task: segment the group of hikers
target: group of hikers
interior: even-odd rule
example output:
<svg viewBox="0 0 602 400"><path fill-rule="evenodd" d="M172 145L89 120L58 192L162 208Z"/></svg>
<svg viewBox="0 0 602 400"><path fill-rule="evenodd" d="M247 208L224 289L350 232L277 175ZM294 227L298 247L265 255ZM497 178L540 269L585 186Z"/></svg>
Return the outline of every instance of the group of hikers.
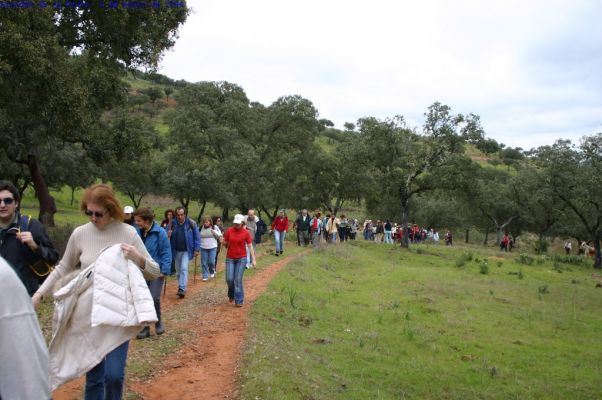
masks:
<svg viewBox="0 0 602 400"><path fill-rule="evenodd" d="M228 301L238 308L244 305L243 275L245 270L256 266L256 247L266 233L273 236L276 257L284 254L286 237L291 224L285 209L280 209L269 226L251 208L246 215L236 214L226 230L221 217L204 216L195 222L183 206L167 210L162 221L158 223L151 208L122 206L111 186L96 183L85 190L79 209L89 218L89 222L74 229L61 258L40 221L20 213L20 193L11 182L0 180L0 272L5 289L0 292L0 399L49 399L52 391L63 383L85 374L85 399L121 399L129 340L135 336L139 339L149 338L152 325L157 336L165 332L161 309L161 296L165 294L168 275L176 274L178 299L187 294L190 262L201 263L200 279L205 282L216 277L219 254L225 252L225 274ZM405 234L411 243L439 243L439 232L432 228L422 228L415 224L403 224L367 219L360 225L357 219L316 210L310 215L307 209L302 209L291 223L299 246L315 246L356 240L361 231L366 241L390 244L401 241ZM45 296L54 296L55 315L51 342L48 349L42 335L35 310ZM513 240L506 234L500 243L500 251L512 251ZM450 230L442 237L448 247L454 243Z"/></svg>

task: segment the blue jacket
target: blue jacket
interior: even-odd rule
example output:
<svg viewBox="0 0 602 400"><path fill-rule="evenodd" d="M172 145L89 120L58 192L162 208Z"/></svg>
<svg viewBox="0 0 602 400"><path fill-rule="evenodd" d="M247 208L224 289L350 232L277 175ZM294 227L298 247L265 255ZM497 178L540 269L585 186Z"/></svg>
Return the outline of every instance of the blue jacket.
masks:
<svg viewBox="0 0 602 400"><path fill-rule="evenodd" d="M195 251L200 251L200 237L199 230L197 225L194 221L187 217L184 223L184 229L186 233L186 241L188 256L191 260L194 256ZM172 255L175 259L175 242L173 232L170 239L171 245ZM177 219L171 221L171 226L167 225L165 229L175 231L176 224L178 224Z"/></svg>
<svg viewBox="0 0 602 400"><path fill-rule="evenodd" d="M150 229L145 238L144 238L140 229L136 228L139 235L144 243L147 250L153 259L159 264L160 270L163 275L171 275L171 268L172 256L170 243L166 231L159 226L156 222L154 222Z"/></svg>

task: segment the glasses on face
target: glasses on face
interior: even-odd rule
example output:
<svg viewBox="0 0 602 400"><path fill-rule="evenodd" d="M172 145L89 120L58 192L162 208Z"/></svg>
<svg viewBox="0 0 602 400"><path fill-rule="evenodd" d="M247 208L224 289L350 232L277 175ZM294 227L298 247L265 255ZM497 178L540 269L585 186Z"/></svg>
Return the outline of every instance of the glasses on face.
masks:
<svg viewBox="0 0 602 400"><path fill-rule="evenodd" d="M88 217L92 217L93 216L99 219L103 218L104 217L106 213L95 211L86 210L85 213Z"/></svg>
<svg viewBox="0 0 602 400"><path fill-rule="evenodd" d="M6 205L10 205L14 203L15 199L10 197L6 197L8 198L0 198L0 204L3 203Z"/></svg>

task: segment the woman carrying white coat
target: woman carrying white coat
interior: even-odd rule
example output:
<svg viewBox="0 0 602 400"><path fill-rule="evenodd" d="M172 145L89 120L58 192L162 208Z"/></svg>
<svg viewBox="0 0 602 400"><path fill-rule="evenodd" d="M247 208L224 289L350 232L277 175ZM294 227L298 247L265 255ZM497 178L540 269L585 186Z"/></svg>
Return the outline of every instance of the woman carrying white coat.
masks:
<svg viewBox="0 0 602 400"><path fill-rule="evenodd" d="M90 222L75 229L69 239L63 258L32 298L33 306L38 306L43 295L50 294L54 285L59 279L75 269L80 265L83 270L95 262L100 252L107 247L120 244L124 257L134 262L140 269L146 280L153 280L160 276L159 266L152 258L146 249L144 244L133 227L122 222L124 217L123 208L111 187L104 184L96 184L86 190L81 203L81 210L90 218ZM122 396L125 368L128 349L128 340L107 354L97 365L86 373L85 400L119 400Z"/></svg>

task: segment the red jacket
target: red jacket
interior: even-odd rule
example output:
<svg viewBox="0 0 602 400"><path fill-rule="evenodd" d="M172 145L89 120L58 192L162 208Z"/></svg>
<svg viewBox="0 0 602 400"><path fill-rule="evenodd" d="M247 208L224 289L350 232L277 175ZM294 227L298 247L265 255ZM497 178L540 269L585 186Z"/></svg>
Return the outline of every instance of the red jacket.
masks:
<svg viewBox="0 0 602 400"><path fill-rule="evenodd" d="M289 232L288 231L289 224L288 217L285 216L283 217L277 216L271 225L272 229L273 230Z"/></svg>

